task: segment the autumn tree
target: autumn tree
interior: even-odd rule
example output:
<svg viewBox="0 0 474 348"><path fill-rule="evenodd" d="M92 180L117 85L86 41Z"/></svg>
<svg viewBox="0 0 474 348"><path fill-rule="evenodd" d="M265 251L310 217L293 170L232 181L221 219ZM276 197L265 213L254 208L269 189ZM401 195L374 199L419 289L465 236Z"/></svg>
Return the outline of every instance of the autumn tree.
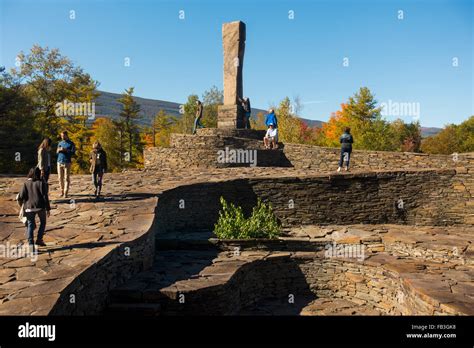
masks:
<svg viewBox="0 0 474 348"><path fill-rule="evenodd" d="M18 55L19 67L13 68L10 73L12 81L16 84L22 85L26 94L33 104L35 115L35 127L39 133L52 139L58 139L58 135L63 124L62 115L57 115L56 111L58 103L62 103L72 97L71 93L75 90L80 89L82 84L93 85L95 82L79 67L72 63L70 59L64 56L56 49L34 45L28 54L21 52Z"/></svg>
<svg viewBox="0 0 474 348"><path fill-rule="evenodd" d="M265 113L261 112L258 112L255 118L250 120L252 130L253 129L262 130L266 130L265 119Z"/></svg>
<svg viewBox="0 0 474 348"><path fill-rule="evenodd" d="M287 96L285 99L280 102L279 107L275 110L278 122L278 130L279 138L282 142L295 143L301 143L301 125L302 121L293 112L293 108L290 100Z"/></svg>
<svg viewBox="0 0 474 348"><path fill-rule="evenodd" d="M109 118L101 117L94 120L92 127L92 132L91 143L98 141L101 143L102 147L107 153L108 171L117 171L121 170L122 166L122 150L123 150L120 146L119 132L116 123Z"/></svg>
<svg viewBox="0 0 474 348"><path fill-rule="evenodd" d="M223 104L223 91L218 89L216 86L212 86L209 90L205 91L202 97L202 101L204 108L203 113L202 122L204 126L209 128L213 128L217 127L218 110L218 106Z"/></svg>
<svg viewBox="0 0 474 348"><path fill-rule="evenodd" d="M24 89L20 84L11 84L10 77L6 72L4 68L0 68L0 115L1 119L0 126L0 172L5 173L26 173L28 169L36 165L36 152L35 150L41 141L41 134L34 129L35 120L34 106L30 98L25 94Z"/></svg>
<svg viewBox="0 0 474 348"><path fill-rule="evenodd" d="M152 142L151 146L165 147L169 146L169 141L173 128L173 126L177 123L177 119L173 116L166 114L165 110L160 110L155 116L151 126Z"/></svg>
<svg viewBox="0 0 474 348"><path fill-rule="evenodd" d="M175 128L176 132L181 133L192 133L194 122L195 116L197 109L196 101L199 99L197 95L193 94L188 96L187 102L183 105L182 109L183 113L179 120L176 124Z"/></svg>
<svg viewBox="0 0 474 348"><path fill-rule="evenodd" d="M447 125L436 135L427 138L422 141L421 148L423 152L437 154L450 154L455 153L470 152L474 151L474 116L471 116L470 118L459 125L451 124Z"/></svg>

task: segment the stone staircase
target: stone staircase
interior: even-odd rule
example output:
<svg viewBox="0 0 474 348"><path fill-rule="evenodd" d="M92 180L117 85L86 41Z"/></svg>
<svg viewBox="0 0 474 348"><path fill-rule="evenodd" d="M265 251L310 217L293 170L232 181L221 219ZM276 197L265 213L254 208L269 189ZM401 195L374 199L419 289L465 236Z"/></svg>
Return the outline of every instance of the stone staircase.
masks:
<svg viewBox="0 0 474 348"><path fill-rule="evenodd" d="M300 288L301 298L314 298L307 288L307 284L302 276L297 276L296 265L290 260L288 252L273 256L270 262L264 259L271 253L267 250L259 250L256 243L249 242L247 251L245 247L234 247L232 243L216 242L211 232L179 232L160 235L156 241L156 255L152 268L137 275L126 283L111 290L109 294L109 304L104 314L111 316L131 315L137 316L178 315L238 315L244 308L253 307L264 298L285 298L287 290L290 286ZM276 281L275 273L285 275ZM297 314L298 310L293 309L292 314ZM318 245L318 250L324 247ZM281 296L274 295L281 292Z"/></svg>
<svg viewBox="0 0 474 348"><path fill-rule="evenodd" d="M150 169L175 169L195 167L208 168L249 167L291 167L292 165L283 152L284 144L280 142L277 149L268 150L263 147L263 138L266 132L261 130L205 128L198 129L196 135L186 134L172 134L170 138L170 148L149 148L145 150L145 168Z"/></svg>

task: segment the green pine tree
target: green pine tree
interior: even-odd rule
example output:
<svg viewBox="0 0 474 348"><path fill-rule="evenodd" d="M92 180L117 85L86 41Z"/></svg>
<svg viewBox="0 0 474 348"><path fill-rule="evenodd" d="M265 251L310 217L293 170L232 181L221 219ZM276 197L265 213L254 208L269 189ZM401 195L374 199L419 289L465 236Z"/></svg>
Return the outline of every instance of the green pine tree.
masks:
<svg viewBox="0 0 474 348"><path fill-rule="evenodd" d="M140 105L133 99L134 87L127 88L118 101L122 104L122 110L120 113L120 119L117 123L120 134L120 144L122 150L127 149L121 153L124 159L123 163L128 162L128 166L138 163L137 162L134 156L141 152L142 146L139 135L139 129L137 122L140 118L139 111L140 113ZM133 151L136 150L136 153Z"/></svg>

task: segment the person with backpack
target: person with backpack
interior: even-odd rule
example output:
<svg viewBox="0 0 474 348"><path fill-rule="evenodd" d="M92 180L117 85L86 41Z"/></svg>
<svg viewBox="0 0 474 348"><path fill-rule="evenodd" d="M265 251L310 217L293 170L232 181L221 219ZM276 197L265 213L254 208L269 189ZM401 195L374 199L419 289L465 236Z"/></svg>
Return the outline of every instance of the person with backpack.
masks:
<svg viewBox="0 0 474 348"><path fill-rule="evenodd" d="M95 189L94 196L99 197L101 192L104 173L107 171L107 156L100 143L100 142L96 141L93 145L93 149L90 154L89 159L91 164L90 171L92 175L92 179Z"/></svg>
<svg viewBox="0 0 474 348"><path fill-rule="evenodd" d="M41 178L47 182L48 182L51 171L51 153L50 155L51 147L51 139L47 137L46 136L41 143L38 148L38 161L37 166L40 170L41 176Z"/></svg>
<svg viewBox="0 0 474 348"><path fill-rule="evenodd" d="M57 158L57 168L60 188L61 190L61 197L67 198L70 184L70 173L71 169L72 157L75 153L76 149L74 143L69 139L67 131L61 132L61 137L62 141L59 142L57 150L58 157Z"/></svg>
<svg viewBox="0 0 474 348"><path fill-rule="evenodd" d="M344 132L340 138L341 148L340 158L339 162L339 166L336 172L340 172L342 167L344 163L345 160L346 162L345 171L348 171L349 169L350 158L352 150L353 138L351 134L350 133L350 128L346 127L344 131Z"/></svg>
<svg viewBox="0 0 474 348"><path fill-rule="evenodd" d="M26 233L29 246L34 248L34 244L41 246L46 246L43 240L43 236L46 228L46 221L50 214L50 203L48 195L48 185L45 180L41 180L41 170L37 167L30 169L27 177L28 179L23 185L18 195L18 205L23 205L24 215L26 218ZM40 224L37 235L36 244L34 238L34 231L36 227L36 215L39 218Z"/></svg>

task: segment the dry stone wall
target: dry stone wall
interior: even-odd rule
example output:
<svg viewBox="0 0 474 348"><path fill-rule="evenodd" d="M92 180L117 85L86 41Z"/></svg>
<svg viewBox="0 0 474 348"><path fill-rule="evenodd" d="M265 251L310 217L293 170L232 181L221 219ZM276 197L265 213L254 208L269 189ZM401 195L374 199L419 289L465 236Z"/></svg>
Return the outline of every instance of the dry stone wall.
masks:
<svg viewBox="0 0 474 348"><path fill-rule="evenodd" d="M160 198L157 211L160 232L212 230L220 209L220 196L243 207L244 213L249 214L259 198L271 202L276 215L284 226L319 224L352 224L356 223L375 224L385 223L431 225L447 225L468 223L473 216L472 193L472 184L463 191L456 189L459 179L454 169L382 172L293 178L241 179L220 182L214 182L183 186L166 192Z"/></svg>
<svg viewBox="0 0 474 348"><path fill-rule="evenodd" d="M276 151L263 150L262 140L264 135L264 131L237 129L218 129L208 128L198 130L197 135L172 134L170 141L170 147L166 148L153 147L145 149L144 154L145 168L152 170L184 168L195 167L210 168L223 167L217 160L218 152L226 149L257 150L257 165L273 167L294 167L298 169L313 169L318 172L336 171L340 153L340 149L297 144L280 144L280 150ZM474 154L436 155L418 153L354 150L351 157L351 169L357 171L361 170L365 171L403 169L454 168L474 168Z"/></svg>

